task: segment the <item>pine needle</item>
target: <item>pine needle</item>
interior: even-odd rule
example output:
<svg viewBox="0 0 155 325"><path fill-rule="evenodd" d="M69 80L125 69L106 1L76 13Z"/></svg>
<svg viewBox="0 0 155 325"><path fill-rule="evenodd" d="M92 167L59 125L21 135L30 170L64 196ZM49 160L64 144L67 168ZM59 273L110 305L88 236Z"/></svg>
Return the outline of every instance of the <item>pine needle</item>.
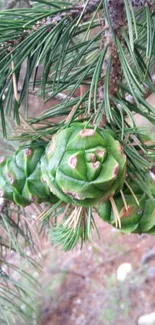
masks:
<svg viewBox="0 0 155 325"><path fill-rule="evenodd" d="M114 215L115 220L115 224L116 228L120 228L121 230L121 224L120 215L114 199L113 197L109 197L111 198L109 199L111 203Z"/></svg>
<svg viewBox="0 0 155 325"><path fill-rule="evenodd" d="M125 181L126 186L127 186L134 198L138 206L140 205L140 204L134 192L131 187L127 181Z"/></svg>
<svg viewBox="0 0 155 325"><path fill-rule="evenodd" d="M128 211L128 207L124 194L122 190L120 190L121 195L124 205L126 211Z"/></svg>

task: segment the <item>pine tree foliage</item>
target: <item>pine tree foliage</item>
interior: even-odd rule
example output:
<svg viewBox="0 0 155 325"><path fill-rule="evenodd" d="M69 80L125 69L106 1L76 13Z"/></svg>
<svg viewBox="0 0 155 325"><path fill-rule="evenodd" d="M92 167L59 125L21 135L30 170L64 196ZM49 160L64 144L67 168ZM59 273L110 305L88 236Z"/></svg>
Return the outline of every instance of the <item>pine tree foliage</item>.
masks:
<svg viewBox="0 0 155 325"><path fill-rule="evenodd" d="M146 100L147 96L154 91L153 76L155 32L154 9L154 1L144 0L139 1L134 0L104 1L92 0L79 4L69 2L37 0L31 2L32 8L6 10L0 11L0 98L1 118L4 137L7 137L6 122L8 116L12 116L16 124L25 123L27 127L26 132L21 132L21 135L14 134L11 139L25 141L42 139L48 142L55 133L70 126L76 120L86 121L92 124L95 128L100 127L109 130L121 144L127 157L127 171L128 181L135 180L137 185L153 201L153 195L149 184L146 180L146 172L152 169L152 161L150 151L154 156L154 141L146 142L143 130L136 127L135 114L144 117L153 124L155 123L155 114L154 109ZM28 105L29 95L32 91L43 98L45 103L55 98L61 99L59 104L47 110L39 116L32 118L30 113L31 109ZM72 248L76 242L78 231L80 229L81 238L85 238L83 228L88 229L86 239L94 222L92 209L88 208L87 212L82 212L82 216L89 215L89 219L79 215L77 225L74 230L74 235L65 235L73 238L71 246L64 246ZM65 232L71 231L63 225L72 225L72 219L70 223L63 222L60 227L56 226L54 230L54 237L57 243L62 244ZM49 217L54 218L63 213L61 200L52 205L42 218ZM19 80L22 73L23 64L26 64L26 71L22 84ZM64 217L76 216L72 207L68 216L65 213ZM21 113L21 104L24 104L24 117ZM81 219L86 227L79 227ZM38 72L41 68L42 76L40 79ZM57 118L58 122L54 123L52 118ZM89 224L89 228L85 223L85 218Z"/></svg>
<svg viewBox="0 0 155 325"><path fill-rule="evenodd" d="M21 324L27 324L28 320L28 315L30 315L32 321L32 317L35 313L35 309L32 307L34 304L34 300L40 289L40 285L31 274L27 271L30 267L32 272L40 269L39 264L30 256L36 256L38 251L38 245L36 239L35 230L32 230L31 221L32 215L29 211L19 207L16 205L4 199L0 199L0 315L0 324L14 325L18 322ZM11 155L18 146L17 140L11 143L2 137L2 131L0 128L0 155ZM12 132L14 125L13 121L7 118L7 129L8 133Z"/></svg>
<svg viewBox="0 0 155 325"><path fill-rule="evenodd" d="M27 271L31 266L31 272L40 268L35 260L29 256L36 254L38 249L34 239L34 234L31 229L29 222L25 220L31 217L24 211L14 205L11 205L7 202L0 202L1 206L0 217L0 305L1 315L0 320L1 324L17 324L18 321L23 324L27 324L28 318L28 314L32 316L35 312L34 306L34 300L40 289L40 286L36 279Z"/></svg>
<svg viewBox="0 0 155 325"><path fill-rule="evenodd" d="M76 121L85 122L89 126L105 130L120 143L127 158L127 173L123 189L98 207L90 206L76 206L59 198L53 202L49 202L39 217L50 236L52 242L56 245L60 245L65 250L70 250L80 241L82 246L85 241L90 239L93 230L98 231L95 215L96 209L102 219L112 224L121 227L124 232L146 232L154 235L155 230L154 213L155 199L154 180L155 170L154 166L155 148L154 140L149 130L138 128L136 122L136 115L146 118L154 127L155 123L155 110L145 99L155 91L154 81L155 31L155 5L153 0L88 0L82 3L66 1L48 0L24 1L24 9L19 1L0 2L6 8L0 11L0 110L2 130L0 140L1 155L12 157L19 145L28 147L29 141L39 141L45 150L48 142L63 130L68 130ZM18 207L13 203L1 199L0 206L0 223L1 227L0 238L0 298L1 322L5 324L16 324L16 316L25 317L25 313L20 305L25 304L31 309L34 291L19 283L17 274L24 276L30 284L34 284L34 279L26 272L10 261L10 252L34 265L34 261L27 254L28 249L36 251L34 234L30 225L28 211L23 207ZM34 93L46 103L58 98L59 104L52 106L34 118L31 114L32 107L28 106L29 94ZM22 71L26 65L26 73ZM17 278L13 278L15 271ZM20 106L24 107L24 113Z"/></svg>

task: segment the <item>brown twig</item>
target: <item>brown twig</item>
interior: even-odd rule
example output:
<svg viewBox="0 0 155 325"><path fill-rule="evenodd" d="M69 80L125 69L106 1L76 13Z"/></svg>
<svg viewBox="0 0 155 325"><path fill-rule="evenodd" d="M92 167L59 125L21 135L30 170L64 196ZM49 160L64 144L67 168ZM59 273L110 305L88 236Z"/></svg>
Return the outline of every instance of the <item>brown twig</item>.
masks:
<svg viewBox="0 0 155 325"><path fill-rule="evenodd" d="M101 80L98 87L98 103L100 107L104 101L105 83L105 79L108 68L110 64L109 88L109 97L114 96L117 92L119 88L120 82L122 78L122 71L118 51L113 34L113 32L119 36L117 37L121 38L121 28L126 25L126 20L124 0L117 0L119 1L111 0L107 0L109 17L110 17L112 29L109 25L107 17L105 17L105 21L102 25L103 35L101 42L101 48L107 48L106 54L103 63L101 73ZM102 124L103 128L106 125L107 121L106 113L103 113Z"/></svg>
<svg viewBox="0 0 155 325"><path fill-rule="evenodd" d="M109 95L112 96L118 91L119 86L122 76L120 61L117 48L115 42L115 40L113 36L113 30L121 39L121 28L126 25L126 21L125 8L124 1L122 0L114 1L116 0L107 0L108 6L109 15L111 22L112 28L109 26L107 18L105 18L105 25L104 23L105 30L101 42L101 48L103 48L107 47L107 50L105 58L103 64L101 74L101 79L102 77L98 90L98 98L100 103L102 103L104 98L104 86L107 69L111 61L110 73L109 88Z"/></svg>

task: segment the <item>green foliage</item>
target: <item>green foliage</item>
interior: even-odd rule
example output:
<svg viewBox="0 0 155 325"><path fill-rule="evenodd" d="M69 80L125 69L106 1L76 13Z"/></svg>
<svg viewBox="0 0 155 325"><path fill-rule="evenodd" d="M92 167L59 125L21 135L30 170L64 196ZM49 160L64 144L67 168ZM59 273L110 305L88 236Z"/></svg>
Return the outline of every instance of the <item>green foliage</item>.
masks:
<svg viewBox="0 0 155 325"><path fill-rule="evenodd" d="M39 196L39 202L46 200L50 203L41 217L45 227L52 219L53 227L49 232L53 243L57 245L61 245L64 250L72 249L80 239L82 247L83 242L90 239L92 229L97 229L95 221L93 206L98 203L98 187L92 188L86 183L84 165L90 174L90 184L94 181L95 176L89 168L88 150L101 145L107 150L107 156L104 162L99 160L99 167L106 165L108 170L112 167L114 160L118 163L119 171L115 180L101 182L102 192L102 198L111 200L102 204L102 215L103 219L117 226L124 209L130 214L125 218L121 218L122 230L128 232L145 232L154 233L154 192L153 185L148 182L148 176L154 162L154 142L148 145L141 129L136 126L135 114L145 118L154 125L155 121L155 110L146 100L147 95L155 91L152 76L154 64L155 32L154 13L152 7L148 5L144 6L139 10L135 11L131 1L124 0L125 7L125 25L118 24L118 29L109 8L109 0L89 2L74 5L69 2L39 0L32 2L32 8L5 10L0 10L0 110L3 135L6 139L11 133L8 128L8 118L12 117L15 124L23 123L26 127L21 129L21 134L15 132L10 140L22 141L23 149L17 151L13 157L2 162L0 186L5 198L12 199L17 203L23 205L29 204L34 196ZM33 241L27 226L21 227L21 210L12 206L1 213L1 222L10 240L11 249L24 257L23 240L26 245L33 246ZM79 118L85 127L91 123L97 135L99 127L103 129L98 136L103 139L106 133L108 139L106 145L94 141L94 137L89 148L80 148L81 138L71 147L67 137L70 132L74 134L79 131L77 123L75 130L72 126ZM31 108L28 103L30 91L43 98L44 103L50 102L58 96L63 95L60 103L47 109L41 115L34 118L30 117ZM66 162L71 156L70 150L77 154L78 145L80 149L79 158L80 164L76 170L69 170ZM33 150L35 163L26 157L25 152L28 140L33 141ZM43 158L46 142L55 139L57 147L53 153L49 152L51 142L47 148L46 153ZM60 199L51 203L49 189ZM60 149L68 155L65 161L61 161L62 155ZM4 317L8 317L8 308L12 306L6 304ZM3 237L2 246L7 249L8 243ZM83 176L85 185L76 185ZM14 208L18 216L16 223L13 218ZM3 155L10 152L10 144L4 151ZM15 310L20 312L20 305L18 301ZM83 197L87 201L81 209ZM21 106L24 106L24 118L21 112ZM43 183L41 177L42 173L47 184ZM13 176L9 185L8 174ZM138 185L138 192L131 189ZM124 180L127 175L127 181L123 189ZM56 173L61 171L61 175L56 178ZM80 193L80 208L77 197ZM17 282L14 289L19 291ZM139 213L139 204L143 212ZM41 142L43 149L38 149ZM127 194L127 187L132 190ZM125 166L127 158L127 173ZM26 72L22 73L25 65ZM82 92L85 86L87 91ZM123 151L126 155L123 159ZM95 160L97 155L95 150Z"/></svg>
<svg viewBox="0 0 155 325"><path fill-rule="evenodd" d="M154 60L154 19L151 6L146 6L135 12L130 2L125 0L126 23L128 28L123 27L116 29L107 0L104 3L102 11L102 19L106 19L109 24L109 33L113 34L114 47L117 53L117 62L107 41L101 46L106 34L98 17L98 13L103 4L96 1L91 8L91 3L86 4L81 7L75 6L68 2L48 2L39 0L34 2L31 9L6 10L0 12L0 72L1 76L0 83L1 111L3 134L7 135L6 122L6 116L11 114L17 123L24 122L20 110L21 104L25 105L25 124L31 128L19 136L14 135L14 139L24 141L42 139L46 140L58 131L57 138L61 137L54 157L54 161L58 160L61 138L73 121L83 114L83 119L93 124L96 130L105 118L105 132L112 134L121 144L127 157L127 171L129 180L136 177L136 182L148 198L153 199L148 182L146 182L146 173L153 165L148 156L149 147L145 144L141 130L137 128L134 117L135 113L147 118L151 123L155 122L154 110L145 99L146 92L154 92L154 86L151 79L152 68ZM42 165L43 175L47 184L38 185L37 189L48 186L57 195L59 199L76 205L78 200L69 194L62 194L62 192L76 192L73 182L69 183L69 178L65 180L64 172L59 179L55 178L56 166L48 168L52 161L47 150L44 158L36 158L43 161ZM36 175L32 177L26 173L28 165L24 156L24 149L21 157L22 165L27 166L23 170L23 185L20 191L18 182L13 182L13 199L18 203L23 204L23 200L27 200L25 204L29 203L34 195ZM36 118L29 118L28 96L32 89L47 102L65 92L64 99L57 105L47 110ZM122 79L116 91L110 91L116 64L119 60ZM7 159L5 174L12 173L18 178L17 162L20 151L15 154L12 166ZM125 176L125 170L118 158L120 171L120 187L104 191L104 197L113 194L122 188L122 180ZM57 214L57 209L62 202L58 201L43 215L43 219L51 214L54 218ZM87 86L88 91L75 98L75 93L82 85ZM23 70L23 64L26 65L26 72L21 83L20 76ZM60 231L64 232L64 225L56 227L55 232ZM85 19L86 14L93 12L92 19ZM74 172L81 173L85 165L81 159L82 168ZM90 197L87 206L95 205ZM54 117L59 118L57 123L51 122ZM40 183L41 179L40 170L37 174ZM40 78L38 72L42 68L42 77ZM132 102L128 99L127 95L132 96ZM83 193L79 186L78 193ZM95 190L91 195L97 195ZM3 189L5 193L5 184L3 184ZM108 166L113 166L110 161ZM154 154L154 146L151 153Z"/></svg>
<svg viewBox="0 0 155 325"><path fill-rule="evenodd" d="M0 300L1 320L2 324L12 325L16 323L19 318L25 325L28 322L26 321L28 313L32 315L36 312L33 308L33 302L39 288L39 284L26 270L27 266L31 267L32 270L40 267L29 255L28 251L37 252L37 246L34 242L33 235L30 229L28 219L29 217L25 210L22 211L15 206L11 205L10 207L5 207L3 212L0 215L0 226L1 230L0 241Z"/></svg>
<svg viewBox="0 0 155 325"><path fill-rule="evenodd" d="M41 165L41 160L44 153L45 147L45 143L32 143L26 148L22 149L18 149L13 157L9 158L2 157L0 163L0 191L1 196L5 199L14 201L16 204L24 206L28 205L33 202L54 201L54 196L50 192L47 186L42 182Z"/></svg>
<svg viewBox="0 0 155 325"><path fill-rule="evenodd" d="M61 200L74 205L85 206L92 206L97 204L102 199L107 199L108 196L113 194L122 188L126 171L126 158L121 151L120 145L108 132L98 128L95 131L92 126L87 123L74 123L54 136L52 142L49 143L46 149L46 152L41 164L42 172L42 177L53 193Z"/></svg>
<svg viewBox="0 0 155 325"><path fill-rule="evenodd" d="M3 156L0 161L0 196L5 199L14 201L16 204L25 206L35 202L52 202L57 201L53 194L62 201L76 205L87 207L95 205L102 199L103 200L119 191L123 186L126 173L126 157L123 152L119 142L114 139L108 131L100 129L94 130L92 126L87 123L74 123L54 136L51 142L49 142L45 152L46 143L36 142L29 144L27 148L22 148L17 150L13 157L7 159Z"/></svg>
<svg viewBox="0 0 155 325"><path fill-rule="evenodd" d="M4 199L0 199L0 310L1 312L0 323L10 325L17 324L18 321L26 325L28 321L28 314L31 318L35 314L35 310L33 307L34 299L36 296L37 292L40 288L39 284L27 270L31 267L32 271L41 269L35 260L31 258L31 253L36 254L38 250L38 245L36 241L36 235L35 237L29 222L31 213L22 208L22 209ZM0 137L0 155L4 154L11 155L14 151L18 143L9 143ZM7 123L7 129L10 133L14 124L8 120Z"/></svg>
<svg viewBox="0 0 155 325"><path fill-rule="evenodd" d="M121 231L125 233L137 233L141 234L144 233L148 233L154 235L155 231L154 211L155 207L155 199L148 199L143 193L139 194L136 193L136 198L132 194L128 194L124 196L127 208L125 208L124 203L121 196L115 198L115 200L121 220ZM110 223L115 227L115 217L114 212L111 205L109 201L108 202L101 204L98 209L98 212L102 219Z"/></svg>
<svg viewBox="0 0 155 325"><path fill-rule="evenodd" d="M58 223L54 223L54 224L51 230L49 230L49 234L52 242L55 246L60 246L62 250L67 251L73 249L80 241L80 245L82 249L84 243L89 240L91 239L92 231L95 230L98 232L96 223L94 217L93 218L92 208L84 209L80 207L76 207L75 209L70 209L72 208L68 206L68 208L64 210L63 208L63 213L61 216L62 221ZM61 212L62 214L62 209Z"/></svg>
<svg viewBox="0 0 155 325"><path fill-rule="evenodd" d="M19 108L22 102L27 103L29 88L35 89L36 86L41 89L41 94L46 101L49 101L59 93L65 90L69 91L69 94L64 102L53 110L53 108L37 119L31 121L33 124L44 121L54 116L67 115L73 104L77 103L77 107L75 113L74 118L81 113L80 106L83 102L85 108L84 112L87 113L99 124L103 114L107 115L108 121L114 129L125 129L127 126L125 121L122 121L121 110L118 109L118 100L128 116L131 117L131 111L146 116L152 123L154 120L154 109L145 101L144 97L147 85L149 91L153 91L154 87L151 83L150 71L154 55L153 49L154 47L154 19L150 10L147 6L143 11L143 15L138 13L135 16L134 11L127 7L129 28L134 18L134 28L131 36L131 27L129 36L124 28L121 36L125 39L122 43L116 36L116 42L120 57L121 66L124 76L118 93L112 99L112 104L103 103L100 106L97 99L97 91L101 77L100 74L102 63L105 57L106 49L100 49L100 43L103 32L98 32L96 36L91 32L99 23L96 17L98 9L96 11L91 22L85 22L77 16L76 18L72 19L71 5L67 2L64 10L60 4L50 2L51 10L36 6L31 9L16 10L1 12L1 19L0 28L1 34L0 43L5 44L1 49L1 58L0 62L1 78L1 97L3 97L7 89L7 101L3 102L7 114L13 109L14 117L18 123L20 119L19 112ZM20 94L19 102L14 101L13 82L9 77L11 73L11 62L14 62L17 81L18 82L21 69L25 58L27 67L25 77ZM88 92L83 98L76 98L76 102L69 100L79 87L81 83L90 85ZM124 97L124 90L133 96L135 104L130 104ZM41 80L37 79L38 65L42 65L43 71ZM105 98L109 98L109 89L108 84L105 90ZM25 110L25 114L27 114L28 107L26 103ZM94 103L90 101L93 95L94 98ZM95 88L96 94L92 95ZM92 117L92 111L95 111ZM31 77L34 79L30 82Z"/></svg>

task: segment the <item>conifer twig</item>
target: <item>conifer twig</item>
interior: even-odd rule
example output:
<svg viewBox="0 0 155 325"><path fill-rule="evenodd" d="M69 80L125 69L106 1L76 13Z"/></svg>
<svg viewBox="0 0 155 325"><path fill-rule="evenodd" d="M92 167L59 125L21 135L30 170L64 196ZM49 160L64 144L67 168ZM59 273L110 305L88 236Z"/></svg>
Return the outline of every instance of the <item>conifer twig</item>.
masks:
<svg viewBox="0 0 155 325"><path fill-rule="evenodd" d="M49 25L49 27L48 32L49 32L59 23L65 18L68 18L70 21L81 16L81 20L82 20L88 17L100 6L102 8L103 5L101 0L89 0L86 4L82 2L78 5L74 5L68 10L58 13L54 16L44 18L40 21L38 21L32 30L28 31L27 31L23 29L23 35L19 37L20 38L13 40L5 42L9 44L10 44L11 48L12 49L25 39L30 33L32 33L38 29L42 28L41 27ZM109 11L112 22L113 29L119 33L120 29L119 27L124 24L124 0L107 0L107 1L109 5ZM130 0L133 7L142 7L146 5L148 5L152 6L153 4L153 0ZM11 3L15 4L15 0L12 0ZM3 46L4 45L0 45L0 47Z"/></svg>
<svg viewBox="0 0 155 325"><path fill-rule="evenodd" d="M105 30L101 42L101 48L107 48L106 54L103 63L101 74L101 81L98 88L98 100L100 105L104 102L105 84L105 79L108 67L110 63L109 89L109 97L114 96L117 92L119 88L120 82L122 78L122 73L121 66L117 46L116 47L113 31L121 39L121 27L126 25L126 20L124 0L118 0L117 2L114 0L107 0L109 17L111 22L111 27L109 24L107 16L105 19L105 24L102 26ZM106 117L104 113L102 122L104 127L106 123Z"/></svg>
<svg viewBox="0 0 155 325"><path fill-rule="evenodd" d="M119 89L120 84L122 77L122 72L118 49L115 42L115 35L122 41L122 27L126 25L127 21L126 17L125 6L124 0L106 0L108 7L108 13L111 24L110 26L107 17L105 19L105 24L101 27L104 27L105 31L102 38L101 44L101 48L106 48L107 46L107 50L103 64L101 74L101 80L98 89L98 101L100 105L104 102L105 85L105 79L107 70L109 65L110 65L109 91L109 98L117 93ZM153 0L130 0L133 7L142 7L146 5L153 5ZM102 125L105 126L106 122L106 114L104 114L102 121Z"/></svg>

